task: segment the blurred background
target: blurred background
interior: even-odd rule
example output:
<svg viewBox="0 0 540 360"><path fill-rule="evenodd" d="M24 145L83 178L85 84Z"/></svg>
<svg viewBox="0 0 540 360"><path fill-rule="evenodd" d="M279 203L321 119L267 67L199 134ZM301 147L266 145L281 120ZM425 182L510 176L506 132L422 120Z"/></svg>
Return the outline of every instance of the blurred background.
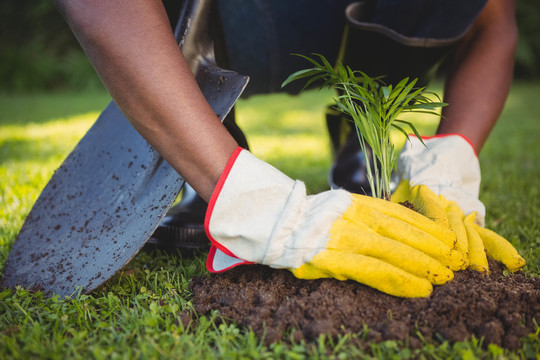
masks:
<svg viewBox="0 0 540 360"><path fill-rule="evenodd" d="M51 90L94 90L101 89L102 85L67 25L54 7L52 0L21 1L13 0L0 1L0 91L6 93ZM516 57L516 78L536 79L540 78L540 0L518 0L517 5L517 18L520 34L520 39Z"/></svg>

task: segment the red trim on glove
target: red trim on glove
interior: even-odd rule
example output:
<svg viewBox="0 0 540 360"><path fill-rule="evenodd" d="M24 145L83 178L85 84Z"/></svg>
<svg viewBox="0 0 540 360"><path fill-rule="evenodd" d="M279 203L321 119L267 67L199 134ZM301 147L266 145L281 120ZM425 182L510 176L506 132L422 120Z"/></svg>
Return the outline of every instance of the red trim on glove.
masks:
<svg viewBox="0 0 540 360"><path fill-rule="evenodd" d="M458 133L448 133L446 134L438 134L430 136L422 136L420 137L424 140L428 140L434 138L439 138L451 136L458 136L464 139L471 147L476 157L478 158L478 155L470 139L465 136L465 135ZM417 136L413 134L409 134L409 136L413 136L415 137Z"/></svg>
<svg viewBox="0 0 540 360"><path fill-rule="evenodd" d="M214 273L214 272L218 272L213 269L213 260L215 256L217 249L214 245L211 245L207 258L206 262L206 266L207 270Z"/></svg>
<svg viewBox="0 0 540 360"><path fill-rule="evenodd" d="M206 235L212 244L208 255L206 265L209 272L218 272L213 268L212 264L215 254L217 248L227 255L238 259L242 260L235 255L216 240L213 237L210 232L209 227L210 219L217 200L227 178L236 160L243 149L242 147L237 147L230 157L215 187L209 202L205 217L204 226ZM239 263L219 271L220 272L227 270L238 265L247 264L252 264L254 263L243 260L243 263Z"/></svg>
<svg viewBox="0 0 540 360"><path fill-rule="evenodd" d="M204 226L205 230L207 236L214 246L218 247L222 251L229 256L236 257L235 255L216 241L211 234L209 228L210 219L217 200L225 182L236 160L243 149L242 147L237 147L232 154L229 159L219 179L213 192L210 200L208 206L205 216Z"/></svg>
<svg viewBox="0 0 540 360"><path fill-rule="evenodd" d="M213 264L214 258L216 253L218 249L215 245L211 245L207 258L206 263L206 267L209 272L214 273L220 273L231 269L237 266L242 265L246 265L255 264L252 262L244 261L240 259L238 259L242 261L222 269L218 270L214 269Z"/></svg>

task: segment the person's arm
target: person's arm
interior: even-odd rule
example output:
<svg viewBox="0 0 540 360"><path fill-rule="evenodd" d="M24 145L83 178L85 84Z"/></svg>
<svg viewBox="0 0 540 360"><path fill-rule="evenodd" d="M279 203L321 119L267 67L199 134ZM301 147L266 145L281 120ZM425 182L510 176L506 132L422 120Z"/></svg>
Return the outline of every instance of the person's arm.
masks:
<svg viewBox="0 0 540 360"><path fill-rule="evenodd" d="M445 102L450 104L443 109L443 118L439 126L438 134L460 133L468 138L472 143L477 153L479 153L502 111L505 102L511 85L513 74L514 57L518 36L518 32L515 19L515 0L490 0L486 5L468 33L458 46L445 86Z"/></svg>
<svg viewBox="0 0 540 360"><path fill-rule="evenodd" d="M115 102L138 131L204 199L208 201L224 167L237 145L209 106L195 81L194 77L175 40L161 0L135 0L128 2L115 0L93 1L71 0L56 0L56 4L71 28Z"/></svg>

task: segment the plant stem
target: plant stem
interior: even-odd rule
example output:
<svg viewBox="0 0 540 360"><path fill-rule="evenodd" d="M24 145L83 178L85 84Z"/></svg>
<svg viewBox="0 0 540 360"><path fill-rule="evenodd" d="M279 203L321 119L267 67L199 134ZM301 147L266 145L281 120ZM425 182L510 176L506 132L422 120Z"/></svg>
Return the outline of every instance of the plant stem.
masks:
<svg viewBox="0 0 540 360"><path fill-rule="evenodd" d="M355 121L354 123L356 132L357 132L357 136L359 140L361 151L363 152L366 165L366 172L369 184L370 184L371 191L373 196L376 192L377 187L375 185L374 180L373 173L371 169L371 161L367 155L367 151L365 141L359 130L358 126Z"/></svg>

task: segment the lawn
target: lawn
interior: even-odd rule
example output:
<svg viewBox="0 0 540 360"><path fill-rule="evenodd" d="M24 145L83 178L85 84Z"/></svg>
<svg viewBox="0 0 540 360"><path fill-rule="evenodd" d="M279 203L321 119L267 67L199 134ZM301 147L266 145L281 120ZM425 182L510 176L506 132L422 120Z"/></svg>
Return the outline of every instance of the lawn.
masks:
<svg viewBox="0 0 540 360"><path fill-rule="evenodd" d="M207 273L204 267L205 254L199 253L192 258L176 254L141 252L125 269L99 289L88 296L75 294L69 298L44 298L42 294L19 289L0 292L0 359L17 358L180 358L184 359L219 358L349 358L353 357L404 358L540 358L540 337L538 332L526 338L521 351L509 352L494 346L482 347L480 338L460 343L425 343L421 349L409 349L406 344L390 341L365 347L358 345L366 333L352 334L336 339L321 338L315 343L276 343L266 346L250 331L222 321L217 313L209 317L200 316L190 323L185 316L191 309L191 296L188 286L191 277ZM5 262L12 244L34 202L54 171L91 125L109 100L106 93L6 95L0 97L0 269ZM500 120L480 156L483 178L480 196L487 209L486 225L510 240L528 262L525 271L530 275L540 275L540 123L537 118L540 113L540 84L516 82ZM246 133L253 153L279 168L290 176L305 181L310 192L315 193L327 189L327 170L331 162L323 114L332 92L306 92L300 96L277 95L253 97L238 103L238 123ZM420 118L414 121L424 134L432 134L436 127L436 119Z"/></svg>

